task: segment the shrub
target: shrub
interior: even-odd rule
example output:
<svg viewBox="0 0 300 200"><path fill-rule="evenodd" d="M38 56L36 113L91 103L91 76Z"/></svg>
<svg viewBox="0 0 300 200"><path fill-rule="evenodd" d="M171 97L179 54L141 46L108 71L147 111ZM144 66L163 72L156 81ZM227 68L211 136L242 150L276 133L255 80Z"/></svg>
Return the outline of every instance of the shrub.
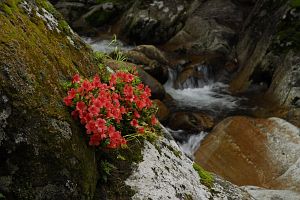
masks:
<svg viewBox="0 0 300 200"><path fill-rule="evenodd" d="M145 133L145 130L153 129L157 122L155 117L156 107L154 106L149 98L151 94L150 88L141 83L140 79L138 77L135 69L131 69L127 70L120 70L101 78L97 75L91 80L85 79L76 74L73 78L68 91L68 95L64 99L64 103L73 109L71 114L74 119L80 119L81 124L85 126L87 134L89 138L89 144L93 146L98 146L110 148L118 148L126 144L130 140L141 134Z"/></svg>

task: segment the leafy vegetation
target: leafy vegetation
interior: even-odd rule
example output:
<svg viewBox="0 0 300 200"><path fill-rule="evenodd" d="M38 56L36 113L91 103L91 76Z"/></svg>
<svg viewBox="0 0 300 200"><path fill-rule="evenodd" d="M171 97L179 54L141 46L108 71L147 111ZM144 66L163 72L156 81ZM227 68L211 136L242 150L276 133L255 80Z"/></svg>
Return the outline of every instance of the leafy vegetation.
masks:
<svg viewBox="0 0 300 200"><path fill-rule="evenodd" d="M200 181L201 183L209 188L211 188L213 185L213 177L209 172L205 171L202 167L195 163L194 162L193 167L198 173L200 178Z"/></svg>
<svg viewBox="0 0 300 200"><path fill-rule="evenodd" d="M293 0L290 2L290 6L294 8L300 8L300 0Z"/></svg>

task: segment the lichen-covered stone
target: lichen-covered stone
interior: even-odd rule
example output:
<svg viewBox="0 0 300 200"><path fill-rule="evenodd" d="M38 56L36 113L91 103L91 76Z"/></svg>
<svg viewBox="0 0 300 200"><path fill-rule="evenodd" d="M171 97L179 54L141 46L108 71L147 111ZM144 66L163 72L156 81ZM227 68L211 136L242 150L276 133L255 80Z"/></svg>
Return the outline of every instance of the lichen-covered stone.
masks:
<svg viewBox="0 0 300 200"><path fill-rule="evenodd" d="M67 25L63 23L63 19L47 1L43 0L20 1L14 0L7 0L0 3L0 106L0 193L9 198L18 199L92 199L97 179L96 165L93 150L87 146L84 137L84 131L71 118L69 112L63 104L62 99L65 95L63 87L64 83L70 80L73 75L78 72L87 77L97 72L90 49L86 47ZM7 11L12 10L13 16Z"/></svg>
<svg viewBox="0 0 300 200"><path fill-rule="evenodd" d="M124 14L121 20L120 34L126 37L132 41L139 43L160 43L165 42L168 40L182 28L187 15L187 11L193 1L191 0L177 1L179 0L173 1L166 0L164 1L138 1L140 0L134 2L130 9Z"/></svg>

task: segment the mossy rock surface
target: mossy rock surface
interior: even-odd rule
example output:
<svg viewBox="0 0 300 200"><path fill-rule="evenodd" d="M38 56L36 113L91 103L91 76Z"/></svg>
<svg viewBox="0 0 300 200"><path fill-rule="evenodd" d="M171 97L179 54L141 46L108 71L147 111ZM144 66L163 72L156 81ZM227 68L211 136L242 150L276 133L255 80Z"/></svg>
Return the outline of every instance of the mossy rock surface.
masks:
<svg viewBox="0 0 300 200"><path fill-rule="evenodd" d="M82 43L77 36L60 29L50 29L51 22L40 17L43 5L50 5L45 0L23 2L22 6L18 0L0 2L0 116L1 120L0 133L0 193L9 199L93 199L97 178L97 172L95 158L93 149L87 146L84 137L84 130L75 122L71 119L70 114L62 102L65 92L62 86L65 82L70 80L73 75L78 72L87 78L97 72L92 55L91 50ZM44 9L54 18L59 14L50 12L49 7ZM30 12L22 7L32 8ZM65 24L63 28L69 28Z"/></svg>

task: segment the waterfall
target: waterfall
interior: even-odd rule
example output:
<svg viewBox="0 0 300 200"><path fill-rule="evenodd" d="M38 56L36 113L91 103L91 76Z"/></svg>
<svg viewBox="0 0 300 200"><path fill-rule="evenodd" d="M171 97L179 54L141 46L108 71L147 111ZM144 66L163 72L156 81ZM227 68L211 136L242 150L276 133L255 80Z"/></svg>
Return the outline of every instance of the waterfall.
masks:
<svg viewBox="0 0 300 200"><path fill-rule="evenodd" d="M184 69L181 67L177 67L177 69L173 69L169 68L169 78L164 87L167 93L171 95L174 100L175 100L177 109L180 110L195 112L200 111L206 111L213 114L215 116L219 116L222 114L231 112L236 110L241 109L240 102L243 98L231 96L228 90L228 85L220 82L215 82L214 79L213 74L209 67L204 65L199 64L194 67L194 71L195 70L203 75L200 80L194 77L189 78L179 86L177 80L180 74ZM193 155L200 146L201 142L208 133L207 132L203 132L192 134L188 134L181 130L177 130L175 131L168 128L167 129L175 139L186 155L193 159Z"/></svg>
<svg viewBox="0 0 300 200"><path fill-rule="evenodd" d="M180 143L179 144L179 145L184 153L189 157L192 159L194 159L194 155L196 151L197 151L200 146L201 142L205 137L209 133L205 132L200 132L200 133L193 135L190 136L186 142Z"/></svg>
<svg viewBox="0 0 300 200"><path fill-rule="evenodd" d="M182 85L177 89L175 88L175 84L181 69L177 70L171 69L169 67L169 78L164 87L167 93L169 93L176 102L178 107L185 109L207 110L211 111L217 114L221 112L228 112L238 108L239 107L239 103L243 98L234 97L229 94L228 89L228 85L220 82L214 82L211 74L212 74L207 66L200 65L196 68L204 74L204 76L201 80L197 80L194 78L190 78Z"/></svg>

